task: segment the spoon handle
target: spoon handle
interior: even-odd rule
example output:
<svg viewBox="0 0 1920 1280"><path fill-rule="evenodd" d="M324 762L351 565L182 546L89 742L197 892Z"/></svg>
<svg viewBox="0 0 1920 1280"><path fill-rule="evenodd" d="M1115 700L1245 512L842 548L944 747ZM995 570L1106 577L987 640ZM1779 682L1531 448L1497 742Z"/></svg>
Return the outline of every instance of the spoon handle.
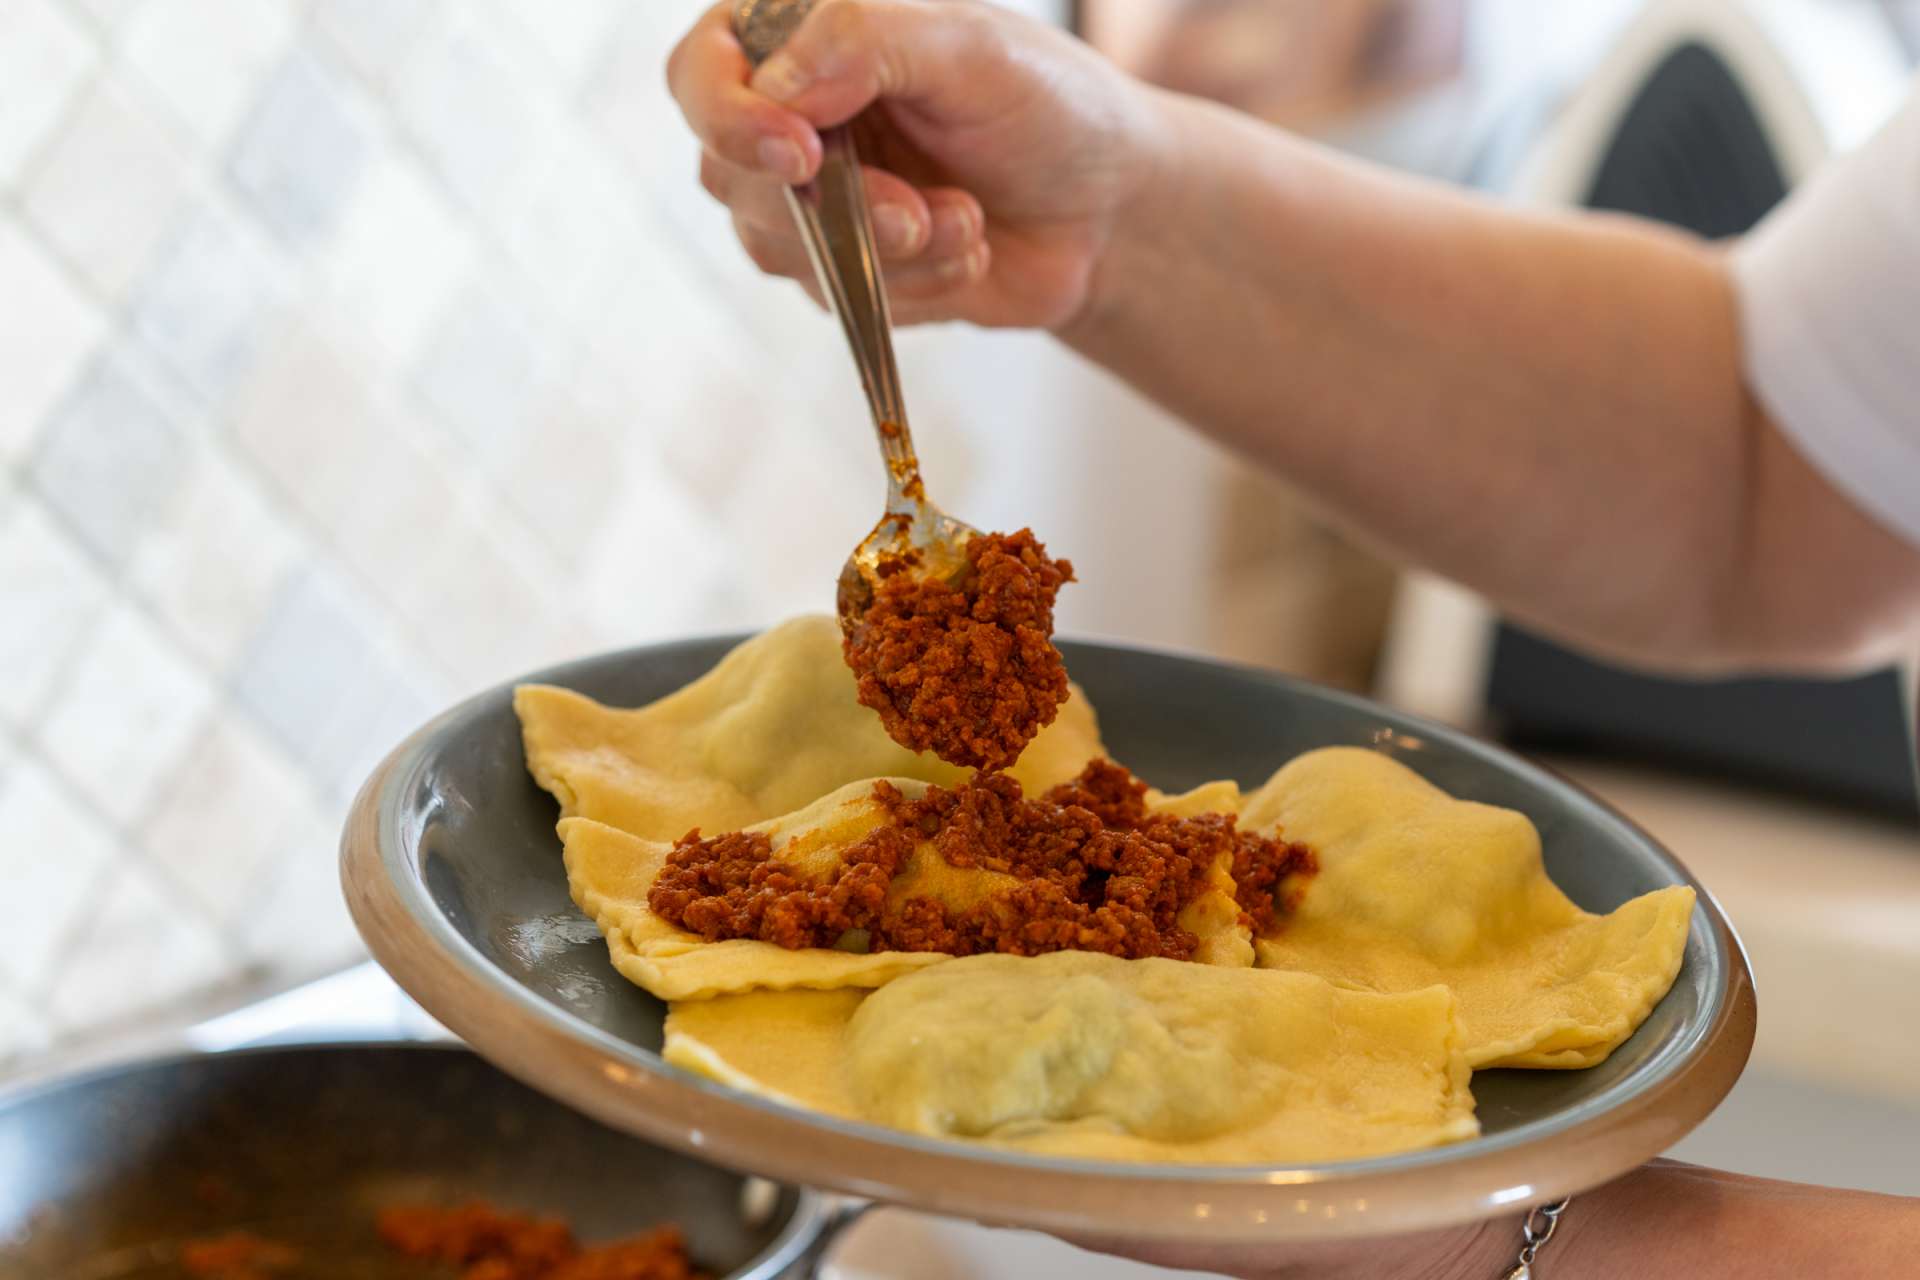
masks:
<svg viewBox="0 0 1920 1280"><path fill-rule="evenodd" d="M813 182L786 190L786 198L826 300L842 323L869 403L888 472L888 513L917 515L924 499L891 338L891 321L861 165L850 124L822 130L823 162ZM807 17L814 0L735 0L731 23L749 60L757 67L781 46Z"/></svg>
<svg viewBox="0 0 1920 1280"><path fill-rule="evenodd" d="M880 266L860 161L849 125L822 131L824 159L814 182L787 190L787 198L825 297L842 323L869 403L889 473L889 511L902 509L919 496L918 473L891 336L891 317Z"/></svg>

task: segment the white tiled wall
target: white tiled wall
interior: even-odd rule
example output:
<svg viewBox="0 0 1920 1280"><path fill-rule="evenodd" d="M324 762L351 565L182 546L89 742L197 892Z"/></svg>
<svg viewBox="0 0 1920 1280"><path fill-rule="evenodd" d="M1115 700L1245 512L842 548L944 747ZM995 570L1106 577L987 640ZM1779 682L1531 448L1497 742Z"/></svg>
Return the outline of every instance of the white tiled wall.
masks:
<svg viewBox="0 0 1920 1280"><path fill-rule="evenodd" d="M680 633L739 628L827 605L837 564L878 513L880 469L838 332L793 290L761 281L734 248L726 220L692 181L696 153L661 84L664 53L704 0L9 0L0 5L0 937L0 1059L230 982L319 971L358 952L334 882L333 846L344 804L377 756L437 708L465 692L558 658ZM1030 524L1083 567L1067 625L1174 644L1203 645L1209 485L1224 464L1111 385L1033 337L946 332L908 337L902 347L931 484L946 503L983 526ZM1025 447L1036 441L1062 474L1021 474ZM1163 517L1151 528L1131 514L1149 497Z"/></svg>

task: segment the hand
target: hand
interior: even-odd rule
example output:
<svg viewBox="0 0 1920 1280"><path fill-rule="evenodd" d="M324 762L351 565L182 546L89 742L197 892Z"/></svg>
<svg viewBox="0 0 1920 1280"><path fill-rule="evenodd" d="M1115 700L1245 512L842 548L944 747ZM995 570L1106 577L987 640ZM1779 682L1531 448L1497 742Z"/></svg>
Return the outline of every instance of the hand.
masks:
<svg viewBox="0 0 1920 1280"><path fill-rule="evenodd" d="M823 0L784 47L755 72L731 31L728 2L714 6L674 51L667 68L671 90L703 145L702 183L732 211L738 236L757 265L771 274L795 278L819 299L810 266L781 194L781 185L807 181L821 162L819 130L862 115L857 127L894 316L901 324L958 319L985 326L1059 328L1080 313L1117 216L1148 182L1166 145L1153 94L1068 34L973 0Z"/></svg>

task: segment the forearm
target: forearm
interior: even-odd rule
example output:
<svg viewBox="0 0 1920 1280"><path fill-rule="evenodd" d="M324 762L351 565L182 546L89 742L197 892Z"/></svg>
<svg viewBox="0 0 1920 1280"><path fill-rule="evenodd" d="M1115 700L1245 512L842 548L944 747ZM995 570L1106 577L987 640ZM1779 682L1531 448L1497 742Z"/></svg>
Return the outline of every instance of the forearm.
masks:
<svg viewBox="0 0 1920 1280"><path fill-rule="evenodd" d="M1920 1201L1751 1178L1659 1159L1607 1186L1577 1196L1538 1262L1538 1275L1556 1280L1612 1280L1633 1276L1689 1276L1707 1280L1799 1280L1813 1276L1845 1276L1853 1280L1894 1280L1912 1275L1920 1252ZM1209 1271L1252 1280L1492 1280L1514 1265L1522 1239L1518 1215L1454 1230L1347 1243L1286 1248L1227 1246L1103 1246L1115 1252L1165 1266Z"/></svg>
<svg viewBox="0 0 1920 1280"><path fill-rule="evenodd" d="M1538 1273L1553 1280L1612 1280L1627 1276L1694 1276L1706 1280L1796 1280L1816 1276L1845 1276L1853 1280L1889 1280L1912 1275L1920 1252L1920 1200L1755 1178L1668 1160L1656 1160L1611 1184L1575 1197L1548 1249L1542 1252ZM1500 1268L1481 1269L1481 1256L1426 1271L1429 1280L1470 1280L1501 1275ZM1516 1253L1519 1231L1517 1219L1499 1233ZM1490 1233L1481 1232L1476 1240L1483 1248Z"/></svg>
<svg viewBox="0 0 1920 1280"><path fill-rule="evenodd" d="M1755 478L1763 455L1791 469L1743 388L1732 286L1715 248L1634 219L1525 213L1351 162L1221 109L1166 95L1160 174L1115 229L1084 312L1060 336L1203 429L1295 480L1303 494L1397 555L1474 586L1514 615L1619 656L1671 666L1711 666L1744 660L1819 661L1839 643L1825 634L1759 634L1780 620L1745 597L1756 581ZM1795 491L1819 480L1792 474Z"/></svg>
<svg viewBox="0 0 1920 1280"><path fill-rule="evenodd" d="M1801 1277L1829 1275L1874 1280L1912 1275L1920 1253L1920 1203L1910 1199L1752 1178L1670 1161L1656 1161L1617 1183L1575 1199L1552 1246L1552 1269L1540 1269L1557 1280L1598 1280L1619 1276L1686 1275L1754 1280L1797 1280Z"/></svg>

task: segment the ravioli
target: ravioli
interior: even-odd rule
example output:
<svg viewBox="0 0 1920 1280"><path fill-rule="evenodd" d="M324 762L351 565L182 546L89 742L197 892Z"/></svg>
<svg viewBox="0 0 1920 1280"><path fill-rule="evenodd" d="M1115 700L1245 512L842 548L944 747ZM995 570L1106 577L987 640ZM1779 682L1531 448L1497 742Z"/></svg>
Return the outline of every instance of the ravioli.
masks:
<svg viewBox="0 0 1920 1280"><path fill-rule="evenodd" d="M1454 798L1382 753L1334 747L1298 757L1242 803L1241 825L1263 832L1275 828L1315 849L1321 870L1305 887L1297 908L1273 936L1255 939L1259 966L1318 974L1346 988L1401 993L1444 982L1457 995L1468 1060L1474 1067L1582 1068L1600 1063L1638 1027L1673 984L1682 960L1695 894L1685 885L1656 890L1599 917L1580 909L1546 876L1538 833L1524 814Z"/></svg>
<svg viewBox="0 0 1920 1280"><path fill-rule="evenodd" d="M1456 800L1377 752L1338 747L1301 756L1248 796L1232 782L1212 782L1182 795L1149 794L1149 809L1178 817L1237 812L1241 828L1311 845L1321 869L1311 880L1282 887L1298 905L1268 937L1250 939L1227 857L1207 868L1207 886L1179 912L1178 926L1198 938L1189 980L1208 984L1211 968L1281 970L1321 978L1346 991L1410 995L1442 984L1457 1002L1463 1057L1470 1067L1582 1068L1602 1061L1641 1024L1678 975L1694 899L1687 887L1658 890L1601 917L1579 910L1545 875L1537 832L1522 814ZM910 799L963 782L967 772L897 746L857 699L832 618L799 618L738 646L704 677L644 708L621 711L560 688L527 685L515 693L530 771L562 804L561 836L572 896L603 932L618 971L656 996L676 1002L757 992L844 991L842 1002L952 960L941 952L865 951L865 936L849 933L836 945L792 949L748 938L711 942L653 913L647 898L676 841L690 830L764 832L776 858L818 881L833 875L850 847L888 818L872 791L883 778ZM1078 690L1009 771L1032 796L1073 778L1103 751L1093 710ZM1019 882L985 868L952 866L923 841L887 886L888 903L925 896L956 910L978 905ZM1160 1140L1130 1131L1100 1138L1120 1145Z"/></svg>
<svg viewBox="0 0 1920 1280"><path fill-rule="evenodd" d="M558 824L572 898L606 936L614 966L627 978L662 999L684 1000L756 989L872 987L950 957L938 952L865 951L822 948L790 949L755 939L707 940L662 918L649 907L649 893L673 847L670 842L645 839L586 817L568 817ZM824 879L840 864L844 851L889 818L872 796L872 781L851 782L799 811L745 828L769 835L774 857L812 879ZM1206 964L1250 967L1254 955L1236 903L1230 871L1223 858L1209 870L1209 887L1183 909L1177 922L1200 940L1194 958ZM889 884L888 899L933 898L954 909L973 906L1018 883L1012 876L979 868L953 867L922 841ZM888 780L910 799L924 794L929 784L908 777ZM1156 797L1151 803L1175 807L1193 804L1192 797Z"/></svg>
<svg viewBox="0 0 1920 1280"><path fill-rule="evenodd" d="M648 895L672 848L671 842L643 839L613 826L584 817L568 817L559 824L570 891L576 904L595 922L607 940L613 964L622 975L661 999L680 1000L755 989L874 987L907 971L948 958L936 953L885 952L874 954L818 948L791 950L753 938L708 941L655 914L648 903ZM826 874L842 851L885 819L871 799L871 783L849 784L796 813L746 829L765 831L774 839L779 858L817 876ZM925 784L901 778L895 784L910 795Z"/></svg>
<svg viewBox="0 0 1920 1280"><path fill-rule="evenodd" d="M673 841L697 827L710 834L739 829L802 809L853 781L901 777L954 786L970 772L904 748L889 739L876 714L857 703L855 680L842 658L838 623L824 615L796 618L737 646L707 675L643 708L615 709L558 686L524 685L514 694L530 773L560 801L563 817L586 817L653 841ZM1043 729L1008 772L1033 794L1073 778L1091 759L1104 755L1093 710L1075 688L1051 725Z"/></svg>
<svg viewBox="0 0 1920 1280"><path fill-rule="evenodd" d="M1420 1149L1478 1134L1454 996L1443 987L1390 995L1342 989L1312 975L1061 952L1038 957L982 956L951 960L900 978L877 991L758 993L673 1005L666 1026L665 1057L676 1065L784 1103L940 1138L974 1140L1035 1155L1181 1163L1317 1163Z"/></svg>

